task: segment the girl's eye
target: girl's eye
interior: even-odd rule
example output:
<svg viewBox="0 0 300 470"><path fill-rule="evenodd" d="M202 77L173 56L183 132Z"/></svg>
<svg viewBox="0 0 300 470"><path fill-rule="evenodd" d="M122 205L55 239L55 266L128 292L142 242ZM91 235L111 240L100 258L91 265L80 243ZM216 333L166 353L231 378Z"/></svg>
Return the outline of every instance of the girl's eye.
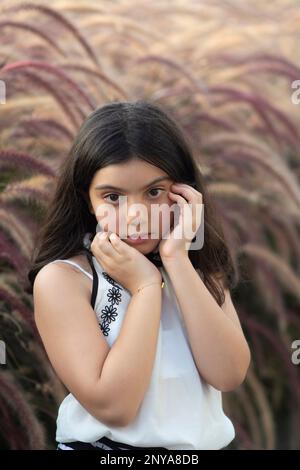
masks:
<svg viewBox="0 0 300 470"><path fill-rule="evenodd" d="M119 195L114 193L112 193L105 196L104 195L104 199L109 198L116 198L114 199L108 199L109 202L114 202L112 203L118 202L118 199ZM150 190L149 189L149 193L153 192L158 191L162 191L165 189L161 188L154 188ZM157 197L157 194L154 194L152 193L152 196Z"/></svg>
<svg viewBox="0 0 300 470"><path fill-rule="evenodd" d="M116 194L110 194L106 196L105 195L104 199L108 198L112 196L116 196L117 198L120 197ZM109 200L109 202L117 202L117 200Z"/></svg>
<svg viewBox="0 0 300 470"><path fill-rule="evenodd" d="M154 188L150 190L149 193L153 191L163 191L163 188Z"/></svg>

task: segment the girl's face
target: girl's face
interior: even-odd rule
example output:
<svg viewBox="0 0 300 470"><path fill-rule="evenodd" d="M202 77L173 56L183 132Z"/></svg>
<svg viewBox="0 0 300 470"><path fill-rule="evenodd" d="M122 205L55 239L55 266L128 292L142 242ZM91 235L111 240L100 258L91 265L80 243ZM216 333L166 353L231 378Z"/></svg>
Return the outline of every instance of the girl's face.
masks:
<svg viewBox="0 0 300 470"><path fill-rule="evenodd" d="M91 213L94 213L97 221L103 230L107 232L115 232L124 242L145 254L149 253L156 248L163 235L173 226L174 214L169 208L175 203L167 195L174 180L161 169L142 160L134 159L125 163L119 164L113 164L99 170L95 173L89 188L89 204ZM138 234L146 234L147 238L138 244L128 238L128 236Z"/></svg>

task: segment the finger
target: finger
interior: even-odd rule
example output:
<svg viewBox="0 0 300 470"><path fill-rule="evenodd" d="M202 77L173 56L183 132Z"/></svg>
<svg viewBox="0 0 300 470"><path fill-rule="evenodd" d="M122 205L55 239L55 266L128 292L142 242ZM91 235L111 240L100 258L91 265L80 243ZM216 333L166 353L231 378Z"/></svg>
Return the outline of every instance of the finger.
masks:
<svg viewBox="0 0 300 470"><path fill-rule="evenodd" d="M189 203L191 203L195 202L195 198L202 201L202 194L192 187L188 185L182 185L184 184L179 185L175 184L177 185L172 185L172 190L177 193L178 192L182 194L186 198Z"/></svg>
<svg viewBox="0 0 300 470"><path fill-rule="evenodd" d="M188 223L193 224L193 219L195 218L195 214L196 208L194 204L189 203L181 196L177 194L172 194L171 192L170 196L178 202L176 203L180 206L179 222L183 222L183 218L187 223L188 219L190 222ZM189 211L185 211L185 206L188 206L190 210Z"/></svg>
<svg viewBox="0 0 300 470"><path fill-rule="evenodd" d="M178 221L180 221L182 219L184 210L184 206L188 203L187 202L182 196L176 194L170 193L169 196L172 199L174 199L179 207L179 213L178 217L179 217Z"/></svg>
<svg viewBox="0 0 300 470"><path fill-rule="evenodd" d="M103 245L103 238L100 237L100 240L102 252L107 259L112 258L119 263L124 260L124 256L128 256L129 252L134 250L134 248L129 246L124 242L120 238L116 233L112 232L107 233L105 231L106 235L104 238L105 243Z"/></svg>
<svg viewBox="0 0 300 470"><path fill-rule="evenodd" d="M197 211L202 210L203 201L202 200L202 196L199 192L197 197L193 196L191 198L187 203L188 203L190 208L191 208L193 220L194 219L196 218ZM184 192L183 190L182 193ZM200 210L199 208L200 205ZM199 196L201 197L198 197Z"/></svg>
<svg viewBox="0 0 300 470"><path fill-rule="evenodd" d="M97 246L98 248L105 257L111 257L115 258L118 253L110 242L108 236L108 232L103 232L98 234L96 238L97 240Z"/></svg>
<svg viewBox="0 0 300 470"><path fill-rule="evenodd" d="M124 243L116 233L112 232L109 236L109 241L110 239L111 244L114 248L119 254L124 254L126 249L128 246L125 242Z"/></svg>
<svg viewBox="0 0 300 470"><path fill-rule="evenodd" d="M178 194L178 193L182 195L186 200L187 202L191 203L195 197L195 196L188 188L180 187L174 186L176 187L172 187L172 192Z"/></svg>
<svg viewBox="0 0 300 470"><path fill-rule="evenodd" d="M171 193L173 192L169 192L169 197L172 199L176 200L180 207L181 206L182 206L188 202L181 196L182 195Z"/></svg>
<svg viewBox="0 0 300 470"><path fill-rule="evenodd" d="M103 251L100 249L100 244L103 239L103 238L105 235L106 237L105 232L98 232L95 236L91 244L90 249L94 255L95 256L100 256L102 259L103 255Z"/></svg>
<svg viewBox="0 0 300 470"><path fill-rule="evenodd" d="M202 198L202 193L198 191L195 187L187 184L183 184L183 187L187 187L189 189L195 194L199 196L199 194Z"/></svg>

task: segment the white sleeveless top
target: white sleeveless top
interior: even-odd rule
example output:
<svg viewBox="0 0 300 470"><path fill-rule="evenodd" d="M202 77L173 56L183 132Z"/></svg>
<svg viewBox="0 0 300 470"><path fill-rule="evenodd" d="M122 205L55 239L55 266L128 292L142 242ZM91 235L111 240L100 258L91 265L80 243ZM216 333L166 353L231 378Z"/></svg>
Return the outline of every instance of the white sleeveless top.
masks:
<svg viewBox="0 0 300 470"><path fill-rule="evenodd" d="M169 277L164 267L159 267L165 283L162 293L162 307L156 354L149 387L145 395L135 420L126 426L108 426L95 418L83 407L71 393L66 396L59 407L57 420L56 441L63 443L75 441L94 442L104 436L112 440L139 447L162 447L172 450L186 450L219 449L226 447L236 436L232 421L223 413L221 392L202 380L198 372L193 358L181 312ZM99 278L98 290L94 309L99 325L109 346L113 344L119 334L126 311L132 295L107 274L94 256L93 263ZM83 270L80 266L70 260L55 260L54 262L70 262L92 279L92 275Z"/></svg>

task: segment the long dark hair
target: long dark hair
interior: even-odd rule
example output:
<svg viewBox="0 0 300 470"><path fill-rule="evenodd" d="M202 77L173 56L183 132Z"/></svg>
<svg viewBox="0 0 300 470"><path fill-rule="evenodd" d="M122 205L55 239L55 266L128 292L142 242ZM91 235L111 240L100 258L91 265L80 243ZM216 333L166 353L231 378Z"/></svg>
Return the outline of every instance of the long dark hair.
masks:
<svg viewBox="0 0 300 470"><path fill-rule="evenodd" d="M48 208L45 221L36 237L35 248L32 254L30 270L28 274L30 285L27 291L32 293L34 280L39 270L48 263L56 259L66 259L83 252L83 238L86 232L96 235L96 222L95 215L90 213L87 200L88 190L95 172L108 165L122 163L133 158L138 158L163 169L175 182L191 184L202 194L204 206L204 246L198 250L189 250L189 257L194 267L200 271L203 281L220 306L224 303L224 291L219 281L220 277L227 288L232 288L236 283L236 273L228 247L225 240L220 220L216 213L216 209L207 192L202 174L182 130L167 113L158 106L144 100L139 100L134 102L111 102L94 110L84 121L66 159L62 163L59 173L57 184Z"/></svg>

